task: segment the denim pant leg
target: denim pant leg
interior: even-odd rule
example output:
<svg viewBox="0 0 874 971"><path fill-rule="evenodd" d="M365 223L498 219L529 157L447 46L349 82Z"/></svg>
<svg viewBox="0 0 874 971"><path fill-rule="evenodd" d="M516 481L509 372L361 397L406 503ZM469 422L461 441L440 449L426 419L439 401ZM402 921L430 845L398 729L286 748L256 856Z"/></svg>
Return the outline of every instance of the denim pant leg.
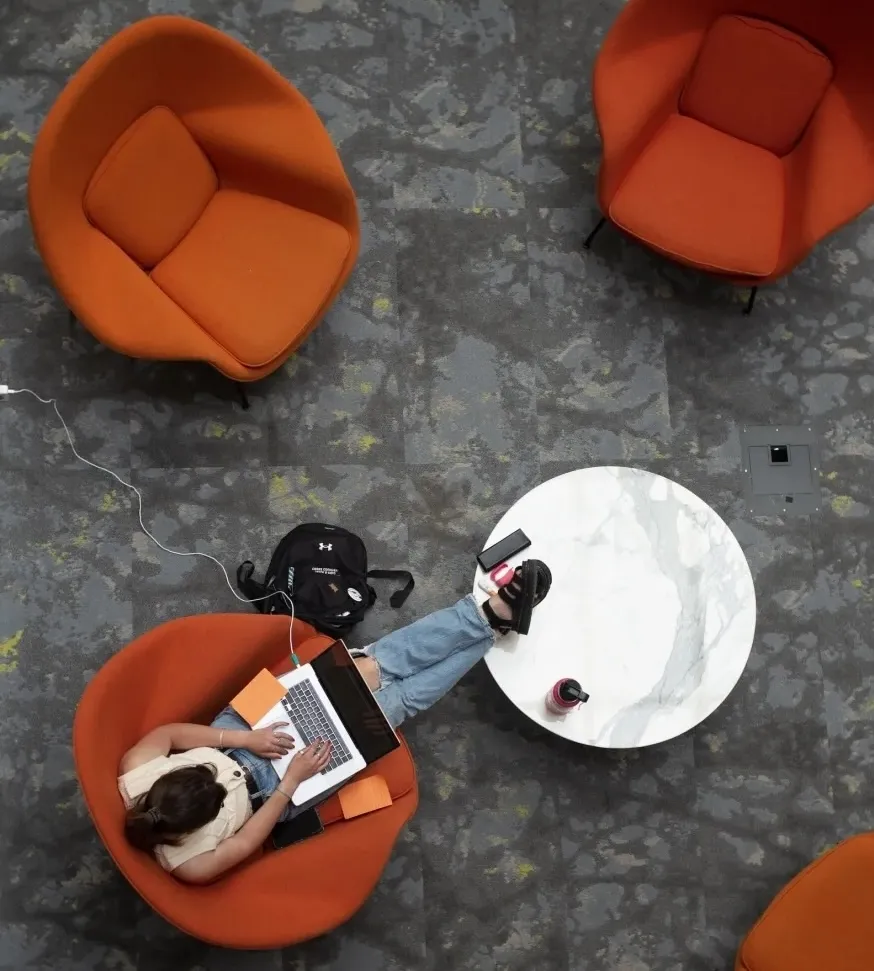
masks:
<svg viewBox="0 0 874 971"><path fill-rule="evenodd" d="M494 643L495 636L470 594L451 607L433 613L384 637L368 648L367 653L377 661L380 673L380 687L374 694L391 724L396 727L408 717L427 709L447 693L483 656Z"/></svg>

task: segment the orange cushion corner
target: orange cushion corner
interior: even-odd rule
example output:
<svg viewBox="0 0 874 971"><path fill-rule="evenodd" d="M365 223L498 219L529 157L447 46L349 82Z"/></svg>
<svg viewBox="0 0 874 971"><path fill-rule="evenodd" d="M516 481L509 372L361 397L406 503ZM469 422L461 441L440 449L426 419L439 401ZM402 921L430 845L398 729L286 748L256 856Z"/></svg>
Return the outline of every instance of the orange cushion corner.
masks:
<svg viewBox="0 0 874 971"><path fill-rule="evenodd" d="M342 285L353 241L347 229L320 216L268 198L221 188L211 199L199 220L176 248L152 270L151 279L193 319L244 366L255 368L267 365L308 333Z"/></svg>
<svg viewBox="0 0 874 971"><path fill-rule="evenodd" d="M766 971L853 971L871 966L874 949L874 924L870 919L874 901L874 834L866 833L848 839L812 863L781 891L748 935L741 946L738 967Z"/></svg>
<svg viewBox="0 0 874 971"><path fill-rule="evenodd" d="M781 156L788 154L798 142L832 80L834 66L825 54L802 37L770 21L736 14L719 16L710 28L680 99L680 112L718 130Z"/></svg>
<svg viewBox="0 0 874 971"><path fill-rule="evenodd" d="M776 271L784 227L785 176L782 162L773 154L685 116L673 114L649 144L623 182L610 204L609 216L621 229L674 259L713 272L740 276L765 277Z"/></svg>
<svg viewBox="0 0 874 971"><path fill-rule="evenodd" d="M158 106L144 113L117 139L92 176L84 198L84 209L90 221L142 267L151 268L169 253L197 221L218 187L217 177L209 160L180 120L169 108Z"/></svg>

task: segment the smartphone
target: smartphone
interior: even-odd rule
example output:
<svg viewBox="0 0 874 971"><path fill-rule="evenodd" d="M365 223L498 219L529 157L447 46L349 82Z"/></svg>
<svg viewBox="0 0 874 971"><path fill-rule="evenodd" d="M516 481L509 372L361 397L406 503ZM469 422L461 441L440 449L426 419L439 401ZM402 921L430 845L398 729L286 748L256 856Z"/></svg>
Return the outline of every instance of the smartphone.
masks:
<svg viewBox="0 0 874 971"><path fill-rule="evenodd" d="M272 831L272 841L275 849L282 849L308 838L318 835L323 832L324 828L316 808L311 808L289 820L277 824Z"/></svg>
<svg viewBox="0 0 874 971"><path fill-rule="evenodd" d="M520 529L484 550L477 556L477 560L482 569L487 572L501 563L530 546L531 542L524 532Z"/></svg>

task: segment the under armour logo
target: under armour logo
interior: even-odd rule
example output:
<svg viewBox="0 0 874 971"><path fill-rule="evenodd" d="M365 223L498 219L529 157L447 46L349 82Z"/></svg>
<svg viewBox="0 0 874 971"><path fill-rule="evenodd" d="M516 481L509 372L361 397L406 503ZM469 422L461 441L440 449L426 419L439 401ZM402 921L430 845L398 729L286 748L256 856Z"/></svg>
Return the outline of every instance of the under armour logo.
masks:
<svg viewBox="0 0 874 971"><path fill-rule="evenodd" d="M320 542L319 545L319 551L332 551L332 544L330 543L325 544Z"/></svg>

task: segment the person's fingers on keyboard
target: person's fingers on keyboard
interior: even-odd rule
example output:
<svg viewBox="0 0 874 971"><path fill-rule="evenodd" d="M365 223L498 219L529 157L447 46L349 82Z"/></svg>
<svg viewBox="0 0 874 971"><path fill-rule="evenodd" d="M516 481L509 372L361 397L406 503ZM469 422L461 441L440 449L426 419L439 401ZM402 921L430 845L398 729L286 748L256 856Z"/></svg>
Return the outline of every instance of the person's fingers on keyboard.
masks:
<svg viewBox="0 0 874 971"><path fill-rule="evenodd" d="M322 771L330 760L332 748L330 742L321 740L317 743L320 747L316 756L317 771Z"/></svg>
<svg viewBox="0 0 874 971"><path fill-rule="evenodd" d="M295 742L293 737L285 733L278 732L274 732L277 749L282 753L292 749L295 747Z"/></svg>

